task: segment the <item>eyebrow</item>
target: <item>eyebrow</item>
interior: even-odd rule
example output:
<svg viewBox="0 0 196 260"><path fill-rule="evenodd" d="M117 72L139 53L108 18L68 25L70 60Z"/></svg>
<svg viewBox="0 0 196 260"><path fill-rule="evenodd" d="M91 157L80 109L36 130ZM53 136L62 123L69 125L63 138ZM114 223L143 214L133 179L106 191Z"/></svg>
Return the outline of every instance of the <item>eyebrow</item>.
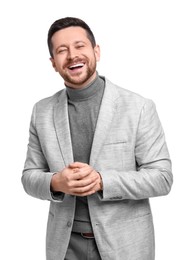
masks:
<svg viewBox="0 0 196 260"><path fill-rule="evenodd" d="M64 44L60 44L62 45L57 46L56 50L59 48L64 47L68 47Z"/></svg>

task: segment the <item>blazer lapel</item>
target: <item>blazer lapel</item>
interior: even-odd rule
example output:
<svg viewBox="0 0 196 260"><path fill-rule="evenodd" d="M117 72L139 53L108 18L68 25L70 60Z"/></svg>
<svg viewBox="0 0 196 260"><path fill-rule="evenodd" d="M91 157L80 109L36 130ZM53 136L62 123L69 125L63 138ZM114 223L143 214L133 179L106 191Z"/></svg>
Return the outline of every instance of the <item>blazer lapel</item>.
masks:
<svg viewBox="0 0 196 260"><path fill-rule="evenodd" d="M117 91L115 86L111 82L106 79L105 78L106 83L105 85L105 89L100 109L98 118L95 132L91 151L90 162L91 167L95 167L96 160L100 152L108 133L111 126L112 121L115 114L116 109L115 105L115 101L117 97Z"/></svg>
<svg viewBox="0 0 196 260"><path fill-rule="evenodd" d="M57 137L61 152L64 162L65 165L67 165L72 162L73 162L73 155L71 139L70 131L68 114L68 110L67 99L66 90L63 90L59 97L59 101L54 108L54 123L56 131Z"/></svg>

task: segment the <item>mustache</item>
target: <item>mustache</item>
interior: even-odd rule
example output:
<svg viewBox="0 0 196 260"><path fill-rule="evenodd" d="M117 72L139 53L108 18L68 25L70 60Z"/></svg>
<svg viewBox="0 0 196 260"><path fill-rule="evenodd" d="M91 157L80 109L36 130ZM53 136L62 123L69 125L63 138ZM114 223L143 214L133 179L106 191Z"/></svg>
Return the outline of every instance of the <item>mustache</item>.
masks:
<svg viewBox="0 0 196 260"><path fill-rule="evenodd" d="M72 58L74 59L70 59L64 64L63 68L69 67L74 65L78 63L86 63L86 60L79 58Z"/></svg>

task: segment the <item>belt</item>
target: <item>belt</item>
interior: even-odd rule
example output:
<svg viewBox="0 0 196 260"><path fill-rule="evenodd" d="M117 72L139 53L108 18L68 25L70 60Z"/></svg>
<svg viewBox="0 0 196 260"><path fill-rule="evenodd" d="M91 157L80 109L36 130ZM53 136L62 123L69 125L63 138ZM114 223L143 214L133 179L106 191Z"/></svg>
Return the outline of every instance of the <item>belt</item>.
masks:
<svg viewBox="0 0 196 260"><path fill-rule="evenodd" d="M94 234L92 233L81 233L81 236L85 238L89 238L87 239L91 238L94 238Z"/></svg>

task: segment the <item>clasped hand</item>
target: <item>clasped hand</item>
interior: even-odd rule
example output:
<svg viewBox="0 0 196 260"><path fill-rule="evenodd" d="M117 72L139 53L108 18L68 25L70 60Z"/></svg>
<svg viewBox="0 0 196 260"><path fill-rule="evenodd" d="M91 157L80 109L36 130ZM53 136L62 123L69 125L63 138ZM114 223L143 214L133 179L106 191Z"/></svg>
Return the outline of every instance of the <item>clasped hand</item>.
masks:
<svg viewBox="0 0 196 260"><path fill-rule="evenodd" d="M96 171L89 165L84 163L79 162L75 162L66 167L61 171L53 175L51 182L51 187L52 191L57 192L62 192L66 194L74 195L79 196L87 196L92 194L102 189L102 182L100 174Z"/></svg>

